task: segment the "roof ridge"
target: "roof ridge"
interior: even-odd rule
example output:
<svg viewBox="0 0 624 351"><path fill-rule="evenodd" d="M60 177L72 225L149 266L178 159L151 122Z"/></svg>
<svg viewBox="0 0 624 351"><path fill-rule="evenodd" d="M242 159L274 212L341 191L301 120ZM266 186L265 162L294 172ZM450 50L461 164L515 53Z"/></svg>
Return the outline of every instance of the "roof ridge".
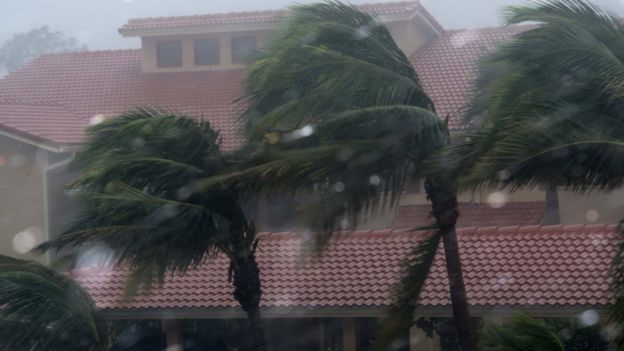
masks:
<svg viewBox="0 0 624 351"><path fill-rule="evenodd" d="M587 231L587 230L598 231L613 231L618 225L604 223L598 224L567 224L545 225L515 225L505 226L465 227L456 229L459 234L481 234L504 233L544 233L556 231L559 232Z"/></svg>
<svg viewBox="0 0 624 351"><path fill-rule="evenodd" d="M115 53L140 52L143 50L139 48L128 48L126 49L114 49L92 50L88 50L71 52L67 52L47 53L41 55L36 58L32 61L38 60L43 57L50 56L58 56L77 55L75 56L84 55L98 54Z"/></svg>
<svg viewBox="0 0 624 351"><path fill-rule="evenodd" d="M523 23L521 24L513 24L505 25L505 24L498 26L473 27L456 28L452 29L447 29L445 34L448 35L456 34L461 32L473 30L480 30L487 31L507 29L520 29L536 27L539 25L533 24L529 24Z"/></svg>
<svg viewBox="0 0 624 351"><path fill-rule="evenodd" d="M233 19L263 15L267 17L263 21L272 21L288 13L288 8L281 8L279 9L272 9L258 10L221 12L198 14L188 15L166 16L140 17L130 19L118 29L122 33L127 30L141 29L140 26L159 25L169 21L173 22L187 20L191 21L204 19L225 20L229 18ZM374 2L363 4L353 4L358 8L364 11L387 10L391 13L395 13L411 10L425 10L419 0L406 0L404 1L382 2ZM190 24L179 24L182 26L187 26Z"/></svg>

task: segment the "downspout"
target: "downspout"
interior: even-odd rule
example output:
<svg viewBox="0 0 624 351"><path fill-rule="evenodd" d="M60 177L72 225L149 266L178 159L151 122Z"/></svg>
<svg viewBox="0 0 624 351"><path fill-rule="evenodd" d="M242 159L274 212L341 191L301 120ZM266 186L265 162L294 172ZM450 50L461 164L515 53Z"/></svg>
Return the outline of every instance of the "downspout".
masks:
<svg viewBox="0 0 624 351"><path fill-rule="evenodd" d="M59 168L67 165L71 163L74 159L76 155L76 152L71 152L70 156L65 159L45 167L43 173L43 180L44 214L44 235L45 241L50 241L50 233L49 216L48 212L49 208L48 181L48 173ZM46 259L46 263L50 264L50 256L48 252Z"/></svg>

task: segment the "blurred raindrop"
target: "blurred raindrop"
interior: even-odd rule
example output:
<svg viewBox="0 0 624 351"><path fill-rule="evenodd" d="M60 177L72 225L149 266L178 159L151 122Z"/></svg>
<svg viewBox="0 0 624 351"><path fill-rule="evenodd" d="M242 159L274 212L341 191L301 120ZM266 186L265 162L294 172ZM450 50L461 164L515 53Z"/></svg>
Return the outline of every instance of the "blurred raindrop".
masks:
<svg viewBox="0 0 624 351"><path fill-rule="evenodd" d="M595 222L599 220L600 216L600 214L598 210L594 209L590 209L585 213L585 217L587 221L591 222Z"/></svg>
<svg viewBox="0 0 624 351"><path fill-rule="evenodd" d="M508 170L505 169L498 172L497 171L497 176L499 180L503 181L507 180L511 176L511 172Z"/></svg>
<svg viewBox="0 0 624 351"><path fill-rule="evenodd" d="M343 162L347 161L348 160L354 155L354 151L350 148L346 147L340 150L337 155L337 160Z"/></svg>
<svg viewBox="0 0 624 351"><path fill-rule="evenodd" d="M97 114L95 115L89 119L89 125L92 126L99 124L105 121L106 117L104 114Z"/></svg>
<svg viewBox="0 0 624 351"><path fill-rule="evenodd" d="M599 320L599 316L597 312L594 310L586 310L578 316L578 319L581 324L582 325L586 327L591 326L597 324Z"/></svg>
<svg viewBox="0 0 624 351"><path fill-rule="evenodd" d="M179 188L176 194L177 199L182 201L188 199L192 193L192 191L188 186L184 186L180 188Z"/></svg>
<svg viewBox="0 0 624 351"><path fill-rule="evenodd" d="M106 266L110 261L113 255L113 251L109 247L102 245L91 247L85 250L80 253L76 262L76 267L102 266Z"/></svg>
<svg viewBox="0 0 624 351"><path fill-rule="evenodd" d="M487 202L490 207L495 208L501 208L506 205L508 198L507 194L506 194L502 192L494 192L490 194L489 194L487 198Z"/></svg>
<svg viewBox="0 0 624 351"><path fill-rule="evenodd" d="M374 186L376 186L380 185L381 181L381 179L380 177L376 175L372 175L369 179L369 183Z"/></svg>
<svg viewBox="0 0 624 351"><path fill-rule="evenodd" d="M361 40L366 38L370 36L371 35L371 31L370 26L366 25L363 25L356 29L355 30L354 36L357 40Z"/></svg>
<svg viewBox="0 0 624 351"><path fill-rule="evenodd" d="M337 192L343 192L345 190L345 186L344 183L341 182L337 182L334 186L334 190Z"/></svg>
<svg viewBox="0 0 624 351"><path fill-rule="evenodd" d="M451 36L451 45L456 48L460 48L465 46L473 42L478 40L481 34L480 34L479 30L473 29L469 29L458 32Z"/></svg>
<svg viewBox="0 0 624 351"><path fill-rule="evenodd" d="M12 242L13 249L17 252L21 254L26 254L37 245L38 237L42 237L42 232L40 228L32 226L18 233L13 237Z"/></svg>

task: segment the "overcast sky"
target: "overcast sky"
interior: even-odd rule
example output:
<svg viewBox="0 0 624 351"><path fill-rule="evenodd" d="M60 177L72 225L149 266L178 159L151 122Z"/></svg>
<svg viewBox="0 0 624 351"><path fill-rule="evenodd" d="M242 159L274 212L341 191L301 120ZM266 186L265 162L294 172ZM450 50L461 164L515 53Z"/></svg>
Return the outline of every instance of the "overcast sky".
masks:
<svg viewBox="0 0 624 351"><path fill-rule="evenodd" d="M218 0L27 0L5 1L3 10L0 14L0 21L3 25L3 29L0 33L0 44L9 39L13 34L26 31L39 26L46 25L75 37L92 49L139 48L139 41L135 38L122 38L116 30L130 18L160 16L182 15L284 8L293 3L307 3L315 0L232 0L228 1ZM506 5L524 3L517 0L421 0L424 5L445 28L457 28L494 26L500 24L500 8ZM619 14L624 16L624 0L596 0L595 2ZM352 3L387 2L386 0L351 0Z"/></svg>

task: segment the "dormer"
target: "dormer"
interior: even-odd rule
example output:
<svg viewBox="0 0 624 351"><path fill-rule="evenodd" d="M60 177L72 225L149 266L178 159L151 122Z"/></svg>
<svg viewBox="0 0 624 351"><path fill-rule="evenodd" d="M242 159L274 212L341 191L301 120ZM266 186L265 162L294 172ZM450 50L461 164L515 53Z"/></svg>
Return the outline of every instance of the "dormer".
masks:
<svg viewBox="0 0 624 351"><path fill-rule="evenodd" d="M242 68L250 52L262 46L279 24L287 15L287 11L257 11L220 14L132 19L118 30L125 37L140 37L143 51L143 71L147 73L152 72L166 72L195 71L234 68ZM411 55L428 41L442 34L443 29L426 11L418 2L400 2L363 5L358 7L368 12L376 13L389 28L398 44L407 55Z"/></svg>

